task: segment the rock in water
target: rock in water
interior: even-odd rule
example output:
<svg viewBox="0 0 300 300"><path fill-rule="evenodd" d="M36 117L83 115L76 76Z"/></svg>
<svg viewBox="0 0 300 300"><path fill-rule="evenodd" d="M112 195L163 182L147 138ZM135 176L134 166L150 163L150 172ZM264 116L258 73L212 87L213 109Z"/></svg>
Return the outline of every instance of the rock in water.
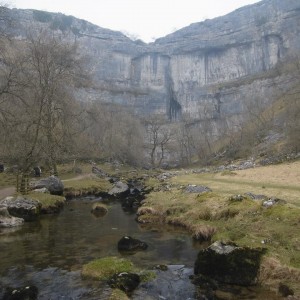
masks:
<svg viewBox="0 0 300 300"><path fill-rule="evenodd" d="M24 221L22 218L19 218L11 216L8 211L6 207L0 207L0 228L8 228L22 225Z"/></svg>
<svg viewBox="0 0 300 300"><path fill-rule="evenodd" d="M260 265L261 256L265 253L265 249L254 249L246 247L239 247L232 243L227 244L217 241L207 248L199 252L194 268L195 275L201 274L222 283L241 285L247 286L256 284L257 275Z"/></svg>
<svg viewBox="0 0 300 300"><path fill-rule="evenodd" d="M1 201L0 202L0 206L5 207L6 207L10 215L15 217L24 219L26 221L32 221L36 220L40 213L41 208L41 204L37 201L25 197L19 196L15 199L14 197L8 197Z"/></svg>
<svg viewBox="0 0 300 300"><path fill-rule="evenodd" d="M97 217L102 217L106 215L108 211L107 207L100 203L95 203L92 208L91 213Z"/></svg>
<svg viewBox="0 0 300 300"><path fill-rule="evenodd" d="M121 251L135 252L136 251L146 250L148 246L146 243L141 241L137 239L135 239L129 236L125 236L121 238L118 243L118 250Z"/></svg>
<svg viewBox="0 0 300 300"><path fill-rule="evenodd" d="M112 276L108 283L113 288L117 288L122 290L127 294L131 294L138 286L140 282L140 276L134 273L121 272L123 273L116 274Z"/></svg>
<svg viewBox="0 0 300 300"><path fill-rule="evenodd" d="M25 286L27 287L17 288L15 289L11 288L7 288L7 289L2 299L3 300L34 300L38 299L38 291L37 287L33 286Z"/></svg>
<svg viewBox="0 0 300 300"><path fill-rule="evenodd" d="M110 195L119 197L128 195L130 193L130 189L129 189L128 185L120 181L117 181L114 186L108 193Z"/></svg>

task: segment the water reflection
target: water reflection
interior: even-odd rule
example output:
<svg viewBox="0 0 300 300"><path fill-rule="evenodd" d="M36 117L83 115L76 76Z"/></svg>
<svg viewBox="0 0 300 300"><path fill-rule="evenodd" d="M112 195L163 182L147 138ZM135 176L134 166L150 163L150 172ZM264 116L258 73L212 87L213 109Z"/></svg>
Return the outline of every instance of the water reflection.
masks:
<svg viewBox="0 0 300 300"><path fill-rule="evenodd" d="M163 230L147 230L135 222L135 215L124 213L119 203L112 203L107 214L101 218L95 218L91 212L92 201L81 201L77 200L68 202L63 211L58 215L50 215L42 216L38 222L25 223L21 229L11 232L2 232L0 239L0 274L5 274L11 267L30 266L40 269L51 267L61 268L67 270L80 270L82 265L92 259L112 255L120 256L117 250L117 242L123 235L129 235L147 242L149 246L148 251L137 254L133 259L139 264L155 263L180 262L192 265L198 251L192 246L192 241L188 235L182 232Z"/></svg>

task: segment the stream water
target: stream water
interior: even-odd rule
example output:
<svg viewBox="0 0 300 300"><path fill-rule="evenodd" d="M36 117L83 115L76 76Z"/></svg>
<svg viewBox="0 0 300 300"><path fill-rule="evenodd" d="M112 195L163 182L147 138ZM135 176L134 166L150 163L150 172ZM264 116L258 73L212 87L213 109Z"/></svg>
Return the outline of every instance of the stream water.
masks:
<svg viewBox="0 0 300 300"><path fill-rule="evenodd" d="M94 259L109 256L121 256L117 249L117 243L122 236L128 235L146 242L149 246L147 250L131 255L130 258L135 265L148 269L159 264L173 265L169 269L169 273L161 272L154 284L143 285L133 294L133 299L192 299L194 292L194 286L189 282L188 277L191 273L198 251L207 245L195 244L188 234L173 227L164 226L163 228L153 227L141 227L135 220L135 214L124 212L118 202L109 204L109 211L106 216L98 218L91 214L92 200L88 199L68 201L60 214L41 216L40 221L27 223L17 229L1 229L0 234L0 300L3 295L5 286L16 288L28 285L35 285L39 291L38 299L107 299L110 291L107 286L94 281L83 279L81 275L82 265ZM251 296L242 299L275 299L273 298L261 298L261 292L257 290L251 290ZM176 286L171 285L171 276L176 277ZM157 288L156 284L162 286Z"/></svg>

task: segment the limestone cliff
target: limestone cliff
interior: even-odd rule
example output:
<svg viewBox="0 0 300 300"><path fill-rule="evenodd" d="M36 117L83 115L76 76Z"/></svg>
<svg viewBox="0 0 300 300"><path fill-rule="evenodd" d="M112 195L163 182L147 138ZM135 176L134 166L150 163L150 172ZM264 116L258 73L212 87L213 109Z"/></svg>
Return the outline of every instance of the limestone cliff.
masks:
<svg viewBox="0 0 300 300"><path fill-rule="evenodd" d="M129 106L138 113L148 114L155 113L165 114L173 120L184 114L196 119L209 118L219 120L225 115L235 117L243 112L248 99L258 96L270 102L274 92L273 86L280 86L283 90L286 85L286 79L271 72L279 62L300 51L300 0L265 0L255 4L241 8L225 16L190 25L150 44L146 44L140 41L132 41L121 33L98 27L85 21L70 16L30 10L10 10L19 24L13 29L16 36L24 35L26 27L40 25L64 32L66 39L77 41L81 52L90 56L95 78L95 85L92 89L78 91L78 97L107 102L119 103Z"/></svg>

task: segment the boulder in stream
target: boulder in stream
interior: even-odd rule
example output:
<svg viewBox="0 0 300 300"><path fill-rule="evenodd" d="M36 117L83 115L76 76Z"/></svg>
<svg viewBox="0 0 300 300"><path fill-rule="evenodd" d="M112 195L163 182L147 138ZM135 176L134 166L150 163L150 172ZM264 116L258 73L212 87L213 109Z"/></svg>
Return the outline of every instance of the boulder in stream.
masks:
<svg viewBox="0 0 300 300"><path fill-rule="evenodd" d="M125 236L121 238L118 243L118 250L122 252L133 252L137 251L146 250L148 246L146 243L141 241L137 239L135 239L129 236Z"/></svg>
<svg viewBox="0 0 300 300"><path fill-rule="evenodd" d="M0 206L5 207L6 207L10 215L15 217L24 219L26 221L32 221L36 220L40 213L41 208L41 204L38 201L27 198L23 196L18 196L17 198L13 197L7 197L3 200L0 201Z"/></svg>
<svg viewBox="0 0 300 300"><path fill-rule="evenodd" d="M37 287L31 285L29 286L22 287L20 288L7 288L2 300L34 300L38 299L38 291Z"/></svg>
<svg viewBox="0 0 300 300"><path fill-rule="evenodd" d="M96 203L94 204L93 204L91 212L94 216L98 217L102 217L106 215L108 211L107 207L104 204L100 203Z"/></svg>
<svg viewBox="0 0 300 300"><path fill-rule="evenodd" d="M257 249L245 247L240 247L232 243L225 243L217 241L209 247L199 252L194 268L195 275L200 274L217 281L223 283L247 286L256 284L258 271L260 266L261 256L265 253L265 249L261 248Z"/></svg>
<svg viewBox="0 0 300 300"><path fill-rule="evenodd" d="M24 220L24 219L11 216L8 211L6 207L0 207L0 228L9 228L19 226L23 224Z"/></svg>
<svg viewBox="0 0 300 300"><path fill-rule="evenodd" d="M130 192L129 186L125 183L121 182L123 181L117 181L114 186L108 193L109 195L119 197L125 196L129 194Z"/></svg>
<svg viewBox="0 0 300 300"><path fill-rule="evenodd" d="M108 282L111 287L113 288L117 288L125 292L125 293L130 295L138 286L140 283L140 276L134 273L122 272L123 273L116 274L111 277Z"/></svg>

